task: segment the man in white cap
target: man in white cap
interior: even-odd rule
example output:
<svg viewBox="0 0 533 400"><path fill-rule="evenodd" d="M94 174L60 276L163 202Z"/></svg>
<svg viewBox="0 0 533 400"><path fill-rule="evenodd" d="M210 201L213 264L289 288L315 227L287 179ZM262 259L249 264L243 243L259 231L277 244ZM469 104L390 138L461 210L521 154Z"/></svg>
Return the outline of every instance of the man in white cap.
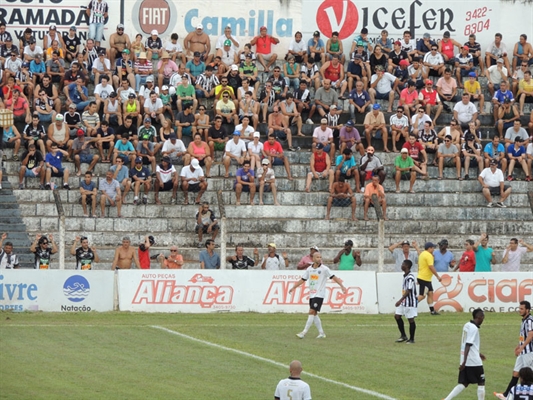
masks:
<svg viewBox="0 0 533 400"><path fill-rule="evenodd" d="M155 29L151 31L151 36L148 37L146 42L145 47L147 51L147 56L148 60L156 59L155 60L160 58L163 52L163 44L161 40L158 36L158 31Z"/></svg>
<svg viewBox="0 0 533 400"><path fill-rule="evenodd" d="M270 161L266 158L261 161L261 167L258 167L256 175L258 180L259 186L259 205L263 205L263 195L264 191L271 191L273 195L274 205L280 206L280 204L277 199L277 189L275 175L274 170L270 166Z"/></svg>
<svg viewBox="0 0 533 400"><path fill-rule="evenodd" d="M188 166L183 167L180 174L181 182L181 187L183 191L184 195L184 205L190 204L188 202L188 192L190 191L196 193L198 193L194 204L200 204L201 198L204 192L206 191L208 184L204 176L204 173L200 165L198 160L193 158Z"/></svg>
<svg viewBox="0 0 533 400"><path fill-rule="evenodd" d="M197 25L195 30L191 32L185 37L184 42L184 47L187 59L192 59L195 52L200 53L200 60L207 64L211 62L213 56L210 54L211 50L211 44L209 36L203 31L203 26L201 23Z"/></svg>
<svg viewBox="0 0 533 400"><path fill-rule="evenodd" d="M281 258L276 252L276 243L269 243L267 246L267 254L263 257L261 265L261 269L272 270L279 270L283 267L286 269L289 265L289 261L287 253L283 252Z"/></svg>

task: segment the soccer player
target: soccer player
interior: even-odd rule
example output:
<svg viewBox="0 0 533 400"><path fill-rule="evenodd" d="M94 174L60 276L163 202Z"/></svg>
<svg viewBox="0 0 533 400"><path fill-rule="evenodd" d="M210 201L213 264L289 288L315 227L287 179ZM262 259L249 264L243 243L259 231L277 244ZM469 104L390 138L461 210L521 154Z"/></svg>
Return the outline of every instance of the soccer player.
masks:
<svg viewBox="0 0 533 400"><path fill-rule="evenodd" d="M512 388L506 400L533 400L533 370L529 367L521 368L519 372L520 384Z"/></svg>
<svg viewBox="0 0 533 400"><path fill-rule="evenodd" d="M404 273L402 288L402 296L395 304L396 308L395 317L401 336L400 338L396 340L397 343L404 342L411 344L415 343L414 339L416 328L415 318L417 317L417 307L418 303L415 279L414 275L411 273L412 261L408 260L404 260L401 266L401 268ZM404 327L404 322L402 318L404 316L407 318L409 323L409 339L407 338Z"/></svg>
<svg viewBox="0 0 533 400"><path fill-rule="evenodd" d="M485 360L485 356L479 352L480 346L480 342L479 329L484 319L484 313L479 307L472 312L473 320L465 324L463 328L461 347L458 384L444 400L450 400L454 398L458 395L471 383L478 385L477 394L478 400L485 400L485 379L482 361Z"/></svg>
<svg viewBox="0 0 533 400"><path fill-rule="evenodd" d="M501 393L494 392L494 394L497 398L505 400L513 387L517 385L520 369L524 367L533 367L533 316L531 316L531 304L527 301L521 301L519 307L519 313L522 318L522 323L521 323L519 344L515 349L515 354L517 357L513 371L513 375L505 392Z"/></svg>
<svg viewBox="0 0 533 400"><path fill-rule="evenodd" d="M432 243L428 241L425 245L425 251L421 252L419 256L419 269L417 277L417 280L419 284L419 289L418 302L420 302L427 296L427 300L431 315L441 315L433 308L433 297L432 276L435 275L440 283L440 277L434 266L434 259L433 252L436 246Z"/></svg>
<svg viewBox="0 0 533 400"><path fill-rule="evenodd" d="M289 378L283 379L277 385L274 396L274 400L290 400L294 399L305 400L311 400L311 394L309 385L300 378L302 370L302 366L301 361L295 360L290 363L290 374Z"/></svg>
<svg viewBox="0 0 533 400"><path fill-rule="evenodd" d="M322 255L318 252L313 253L313 264L308 267L299 281L295 283L293 287L289 291L289 295L297 288L309 280L309 302L310 308L307 322L303 331L297 334L296 336L303 339L314 322L319 332L317 339L326 338L318 313L320 311L326 292L326 283L328 278L333 280L340 286L343 293L346 293L346 289L339 278L336 277L328 267L322 264Z"/></svg>

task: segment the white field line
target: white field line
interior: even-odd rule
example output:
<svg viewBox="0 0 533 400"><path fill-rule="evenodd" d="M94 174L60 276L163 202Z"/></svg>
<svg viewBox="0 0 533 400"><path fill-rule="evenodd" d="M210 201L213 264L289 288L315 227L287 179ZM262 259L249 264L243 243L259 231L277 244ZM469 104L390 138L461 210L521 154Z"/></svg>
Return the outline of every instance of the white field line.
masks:
<svg viewBox="0 0 533 400"><path fill-rule="evenodd" d="M152 327L152 324L63 324L13 324L0 322L0 328L13 327L97 327L101 328L106 327L114 328L127 327ZM229 327L227 328L236 327L261 327L259 328L278 326L274 324L195 324L165 324L166 326L195 327ZM335 324L335 328L378 327L395 327L398 325L394 323L392 324ZM427 327L434 326L432 327L447 326L464 326L464 324L423 324L417 323L417 327ZM490 324L490 326L510 326L507 324ZM286 326L287 325L281 324L280 325Z"/></svg>
<svg viewBox="0 0 533 400"><path fill-rule="evenodd" d="M199 343L222 350L235 353L243 356L268 363L287 369L287 365L276 361L258 356L250 353L224 346L197 338L172 330L159 326L150 326L153 328ZM395 398L370 390L354 386L318 375L304 371L302 373L306 375L329 383L347 388L352 390L370 395L379 398L389 400L396 400Z"/></svg>

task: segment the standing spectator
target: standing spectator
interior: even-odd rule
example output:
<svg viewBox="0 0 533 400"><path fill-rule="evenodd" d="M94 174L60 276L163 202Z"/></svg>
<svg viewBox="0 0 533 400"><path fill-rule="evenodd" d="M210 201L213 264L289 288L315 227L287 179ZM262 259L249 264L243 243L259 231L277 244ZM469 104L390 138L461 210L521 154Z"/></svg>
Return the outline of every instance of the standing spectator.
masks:
<svg viewBox="0 0 533 400"><path fill-rule="evenodd" d="M461 173L461 163L460 154L458 149L455 144L452 144L452 135L446 135L444 139L444 143L441 143L438 149L437 154L439 175L437 179L442 181L443 177L443 171L444 167L451 167L455 166L456 169L457 179L461 181L462 180Z"/></svg>
<svg viewBox="0 0 533 400"><path fill-rule="evenodd" d="M375 206L373 202L372 195L376 194L383 213L383 219L387 221L388 219L386 215L386 199L384 190L380 183L380 179L379 175L375 174L372 177L372 182L365 187L364 194L364 220L367 221L369 220L368 215L368 209L371 203Z"/></svg>
<svg viewBox="0 0 533 400"><path fill-rule="evenodd" d="M21 94L20 90L16 88L12 90L12 95L11 99L4 100L5 109L12 111L14 119L15 125L18 128L26 124L30 124L32 121L29 105L27 101ZM4 89L7 87L5 85Z"/></svg>
<svg viewBox="0 0 533 400"><path fill-rule="evenodd" d="M367 142L367 146L372 146L371 139L373 135L377 139L381 138L383 142L385 152L389 153L390 151L388 148L388 134L386 126L385 118L383 112L381 112L381 108L380 104L375 103L372 108L372 112L367 113L364 120L365 133L365 137ZM388 112L392 111L389 108Z"/></svg>
<svg viewBox="0 0 533 400"><path fill-rule="evenodd" d="M205 243L206 250L201 251L199 256L200 266L201 269L220 269L221 262L219 254L214 251L215 247L215 243L213 239L208 239Z"/></svg>
<svg viewBox="0 0 533 400"><path fill-rule="evenodd" d="M9 241L4 244L4 240L8 238L8 234L4 232L0 238L0 269L19 269L19 257L13 253L13 243Z"/></svg>
<svg viewBox="0 0 533 400"><path fill-rule="evenodd" d="M454 268L456 264L455 257L453 253L448 249L448 244L449 244L447 239L442 239L438 244L439 250L433 252L434 260L434 267L437 272L448 272L450 268Z"/></svg>
<svg viewBox="0 0 533 400"><path fill-rule="evenodd" d="M147 194L151 187L151 176L149 170L143 166L143 157L138 156L135 161L135 165L130 171L130 176L132 180L134 192L134 200L133 204L136 205L140 204L139 198L139 194L142 186L144 188L144 192L142 202L143 204L147 204L148 200Z"/></svg>
<svg viewBox="0 0 533 400"><path fill-rule="evenodd" d="M170 157L164 156L161 160L161 164L157 165L156 170L156 177L154 186L155 194L155 203L159 205L163 204L159 199L159 191L168 191L172 190L172 194L171 203L176 202L177 200L177 190L179 185L179 181L177 172L175 168L171 163Z"/></svg>
<svg viewBox="0 0 533 400"><path fill-rule="evenodd" d="M150 269L151 265L150 264L150 259L151 259L149 250L154 244L155 246L155 241L154 237L150 235L151 236L145 236L144 242L139 244L138 251L138 256L140 267L140 269Z"/></svg>
<svg viewBox="0 0 533 400"><path fill-rule="evenodd" d="M93 270L93 263L100 261L98 254L97 254L95 246L89 247L88 237L83 236L76 236L74 240L70 249L70 254L76 257L76 270ZM80 243L80 247L76 248L77 243Z"/></svg>
<svg viewBox="0 0 533 400"><path fill-rule="evenodd" d="M269 243L267 246L267 254L263 257L261 265L261 269L272 270L278 270L282 269L282 265L285 269L289 267L289 261L288 256L286 252L282 252L282 256L280 257L276 252L276 243ZM281 258L283 258L283 264L282 264Z"/></svg>
<svg viewBox="0 0 533 400"><path fill-rule="evenodd" d="M521 264L521 260L524 254L529 252L533 252L533 245L526 244L524 240L519 240L515 238L510 239L510 244L506 248L503 254L501 272L516 272L520 271ZM522 246L518 246L519 243Z"/></svg>
<svg viewBox="0 0 533 400"><path fill-rule="evenodd" d="M303 256L297 265L297 269L300 270L304 270L308 268L313 262L313 255L315 252L319 252L319 248L315 245L315 246L310 247L310 254ZM343 251L342 249L341 252Z"/></svg>
<svg viewBox="0 0 533 400"><path fill-rule="evenodd" d="M495 253L493 249L488 246L489 235L483 232L477 242L473 245L473 249L475 253L476 259L475 272L491 272L491 263L494 264L496 263Z"/></svg>
<svg viewBox="0 0 533 400"><path fill-rule="evenodd" d="M80 181L80 202L82 206L84 217L89 217L91 214L93 218L96 218L96 208L97 192L97 188L96 184L92 180L92 171L88 171L84 175L85 179ZM87 207L88 203L91 207L92 214L87 213Z"/></svg>
<svg viewBox="0 0 533 400"><path fill-rule="evenodd" d="M198 193L194 204L200 204L201 198L204 192L206 191L208 184L204 176L204 173L197 159L192 159L189 165L182 168L180 173L181 181L181 187L183 191L184 195L184 205L188 205L188 192Z"/></svg>
<svg viewBox="0 0 533 400"><path fill-rule="evenodd" d="M101 193L100 203L101 209L101 217L105 217L105 208L106 204L117 207L117 217L121 219L121 210L122 202L120 185L118 181L113 178L114 174L111 170L106 172L106 178L101 180L100 179L99 190Z"/></svg>
<svg viewBox="0 0 533 400"><path fill-rule="evenodd" d="M219 227L218 222L214 213L209 206L209 202L204 201L199 208L195 216L196 222L195 231L198 235L198 248L201 248L203 245L203 234L211 235L211 240L214 241L216 237L219 232Z"/></svg>
<svg viewBox="0 0 533 400"><path fill-rule="evenodd" d="M353 250L353 240L348 240L344 242L344 247L335 257L333 261L335 264L339 263L338 270L354 270L356 265L360 267L362 264L361 255L360 251ZM311 256L315 253L311 250ZM314 251L320 251L315 246L316 250ZM313 250L313 248L310 249Z"/></svg>
<svg viewBox="0 0 533 400"><path fill-rule="evenodd" d="M404 260L411 260L413 266L416 266L418 263L418 255L420 254L420 250L418 246L416 241L411 242L414 249L411 249L411 243L407 240L400 241L402 242L395 243L388 247L389 252L390 251L395 262L395 271L397 272L401 271L401 266Z"/></svg>
<svg viewBox="0 0 533 400"><path fill-rule="evenodd" d="M69 169L62 166L62 160L63 156L68 156L68 152L64 150L58 148L57 143L52 143L50 147L50 152L46 155L45 160L47 169L46 170L46 179L45 189L49 190L53 188L51 188L51 177L63 177L63 189L71 190L68 183L69 175Z"/></svg>
<svg viewBox="0 0 533 400"><path fill-rule="evenodd" d="M508 185L504 185L504 176L502 171L498 167L498 160L490 160L490 167L485 168L478 177L478 180L482 186L482 192L485 198L488 202L487 207L491 208L494 206L506 208L504 202L511 193L512 188ZM500 194L501 198L499 202L494 203L492 196Z"/></svg>
<svg viewBox="0 0 533 400"><path fill-rule="evenodd" d="M242 245L237 245L235 248L235 255L226 257L226 261L232 265L232 269L248 269L248 267L252 267L256 266L259 262L259 253L256 247L253 252L254 256L254 259L249 258L248 256L244 255L244 249Z"/></svg>
<svg viewBox="0 0 533 400"><path fill-rule="evenodd" d="M476 258L475 253L473 249L474 241L470 239L467 239L464 244L465 250L461 257L461 258L458 264L454 269L454 271L467 272L474 272L476 264Z"/></svg>
<svg viewBox="0 0 533 400"><path fill-rule="evenodd" d="M99 46L103 38L104 28L104 22L108 17L108 3L104 0L91 0L86 10L86 13L89 18L89 33L88 38L93 39L96 43Z"/></svg>
<svg viewBox="0 0 533 400"><path fill-rule="evenodd" d="M57 245L54 240L52 235L50 234L48 238L39 234L37 234L35 238L30 247L30 252L34 254L35 259L34 264L34 269L50 269L51 259L51 255L57 253L58 249Z"/></svg>
<svg viewBox="0 0 533 400"><path fill-rule="evenodd" d="M270 161L266 158L261 161L261 166L257 168L257 178L259 181L259 205L263 205L263 195L264 191L271 191L273 195L274 205L278 206L280 205L277 199L277 189L275 175L274 170L270 166Z"/></svg>

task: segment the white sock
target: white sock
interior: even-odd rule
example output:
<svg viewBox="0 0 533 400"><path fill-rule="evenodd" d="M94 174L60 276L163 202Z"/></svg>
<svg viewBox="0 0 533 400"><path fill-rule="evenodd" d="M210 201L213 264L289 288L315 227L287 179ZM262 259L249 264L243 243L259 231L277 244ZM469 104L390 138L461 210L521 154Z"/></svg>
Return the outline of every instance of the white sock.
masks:
<svg viewBox="0 0 533 400"><path fill-rule="evenodd" d="M461 384L458 384L450 393L445 399L446 400L450 400L452 399L461 393L465 388L465 386Z"/></svg>
<svg viewBox="0 0 533 400"><path fill-rule="evenodd" d="M478 386L477 392L478 400L484 400L485 398L485 386Z"/></svg>
<svg viewBox="0 0 533 400"><path fill-rule="evenodd" d="M313 315L309 315L305 327L303 331L305 333L307 333L313 323L314 319L314 317Z"/></svg>
<svg viewBox="0 0 533 400"><path fill-rule="evenodd" d="M317 328L319 332L319 334L324 334L324 332L322 326L321 321L318 315L314 316L314 321L315 325Z"/></svg>

